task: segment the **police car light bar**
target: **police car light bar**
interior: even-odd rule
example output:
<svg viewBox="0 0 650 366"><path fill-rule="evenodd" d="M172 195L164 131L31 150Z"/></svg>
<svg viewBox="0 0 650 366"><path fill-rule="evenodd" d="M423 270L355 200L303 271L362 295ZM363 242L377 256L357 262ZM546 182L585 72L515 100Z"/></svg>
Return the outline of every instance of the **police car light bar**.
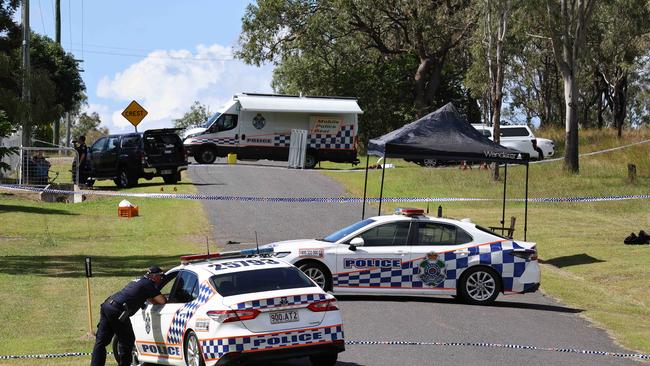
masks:
<svg viewBox="0 0 650 366"><path fill-rule="evenodd" d="M211 259L221 259L232 258L245 257L257 255L267 255L273 253L273 248L264 248L260 249L248 249L237 251L226 252L206 254L180 256L181 264L187 264L192 262L205 261Z"/></svg>
<svg viewBox="0 0 650 366"><path fill-rule="evenodd" d="M420 215L424 215L424 211L423 209L413 208L397 208L395 209L395 213L396 215L415 216Z"/></svg>

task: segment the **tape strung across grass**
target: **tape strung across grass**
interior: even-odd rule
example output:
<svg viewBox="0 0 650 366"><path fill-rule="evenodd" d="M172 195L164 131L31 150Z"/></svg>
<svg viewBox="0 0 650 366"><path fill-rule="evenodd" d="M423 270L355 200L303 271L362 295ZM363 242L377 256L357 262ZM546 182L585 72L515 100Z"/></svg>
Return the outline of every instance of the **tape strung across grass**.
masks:
<svg viewBox="0 0 650 366"><path fill-rule="evenodd" d="M650 355L646 354L632 353L625 353L590 350L585 350L569 348L540 347L529 345L506 344L477 342L429 342L407 341L373 341L352 340L344 342L348 345L375 346L379 345L384 346L422 346L475 347L509 349L516 349L536 351L541 351L590 355L635 359L650 360ZM85 352L68 352L70 353L47 354L19 355L0 355L0 360L5 359L41 359L54 358L77 357L91 356L91 353ZM109 356L113 352L108 352Z"/></svg>
<svg viewBox="0 0 650 366"><path fill-rule="evenodd" d="M364 199L360 197L270 197L248 196L233 196L190 194L139 193L133 193L92 190L71 191L16 185L0 185L0 189L38 193L42 192L67 195L76 194L121 197L198 200L221 201L254 202L283 203L361 203ZM575 203L650 199L650 195L614 195L608 196L562 197L530 198L527 200L532 203L562 203L566 202ZM381 202L410 202L414 203L437 202L483 201L501 201L501 199L485 198L426 197L384 197ZM523 198L511 198L506 201L524 202ZM366 202L379 202L379 198L366 198Z"/></svg>

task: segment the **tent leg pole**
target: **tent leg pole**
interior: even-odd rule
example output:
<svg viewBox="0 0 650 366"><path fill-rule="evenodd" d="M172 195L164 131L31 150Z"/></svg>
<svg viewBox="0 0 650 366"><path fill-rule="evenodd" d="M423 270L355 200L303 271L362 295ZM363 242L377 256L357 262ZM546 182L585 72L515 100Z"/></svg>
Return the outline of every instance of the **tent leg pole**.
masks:
<svg viewBox="0 0 650 366"><path fill-rule="evenodd" d="M386 166L386 162L387 160L385 156L384 157L384 158L382 170L382 175L380 191L379 206L378 212L378 216L381 215L381 210L383 194L384 179Z"/></svg>
<svg viewBox="0 0 650 366"><path fill-rule="evenodd" d="M507 185L506 187L507 181L507 164L508 163L504 164L504 177L503 194L502 213L502 219L501 221L502 227L505 227L505 215L506 195L506 191Z"/></svg>
<svg viewBox="0 0 650 366"><path fill-rule="evenodd" d="M365 217L365 208L366 200L368 175L369 161L369 154L367 154L366 165L365 172L364 191L363 197L362 216L362 221Z"/></svg>
<svg viewBox="0 0 650 366"><path fill-rule="evenodd" d="M529 174L529 165L530 164L526 163L526 173L525 194L525 208L524 229L524 241L528 240L527 239L527 232L528 212L528 194Z"/></svg>

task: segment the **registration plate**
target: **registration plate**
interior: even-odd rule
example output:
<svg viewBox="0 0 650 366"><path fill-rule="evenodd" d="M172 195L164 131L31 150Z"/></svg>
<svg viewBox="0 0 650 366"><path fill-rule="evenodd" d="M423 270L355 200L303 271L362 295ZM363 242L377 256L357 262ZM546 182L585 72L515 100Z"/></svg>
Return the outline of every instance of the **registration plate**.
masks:
<svg viewBox="0 0 650 366"><path fill-rule="evenodd" d="M269 313L271 324L279 324L284 323L295 322L299 321L298 312L292 310L288 311L281 311L273 312Z"/></svg>
<svg viewBox="0 0 650 366"><path fill-rule="evenodd" d="M164 175L168 175L172 173L173 172L169 169L164 169L166 170L161 170L161 173L160 174Z"/></svg>

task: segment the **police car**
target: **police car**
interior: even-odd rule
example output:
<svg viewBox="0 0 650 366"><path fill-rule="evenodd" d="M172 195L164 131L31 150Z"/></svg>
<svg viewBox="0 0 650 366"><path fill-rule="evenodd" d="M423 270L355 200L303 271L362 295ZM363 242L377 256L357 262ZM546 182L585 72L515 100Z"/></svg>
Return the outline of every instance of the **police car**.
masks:
<svg viewBox="0 0 650 366"><path fill-rule="evenodd" d="M253 250L181 257L183 264L166 273L161 292L169 299L165 305L148 305L131 317L135 336L134 365L148 363L187 366L241 364L270 360L309 356L313 365L335 365L338 353L344 351L344 342L341 316L335 298L323 290L294 266L268 255L272 250L263 250Z"/></svg>
<svg viewBox="0 0 650 366"><path fill-rule="evenodd" d="M540 286L540 271L537 259L536 244L506 238L466 220L427 217L421 209L397 209L394 215L379 216L366 219L342 229L322 239L291 240L273 243L264 246L274 249L276 257L284 259L298 267L322 287L337 294L446 295L458 296L470 304L489 304L501 293L505 294L535 292Z"/></svg>

